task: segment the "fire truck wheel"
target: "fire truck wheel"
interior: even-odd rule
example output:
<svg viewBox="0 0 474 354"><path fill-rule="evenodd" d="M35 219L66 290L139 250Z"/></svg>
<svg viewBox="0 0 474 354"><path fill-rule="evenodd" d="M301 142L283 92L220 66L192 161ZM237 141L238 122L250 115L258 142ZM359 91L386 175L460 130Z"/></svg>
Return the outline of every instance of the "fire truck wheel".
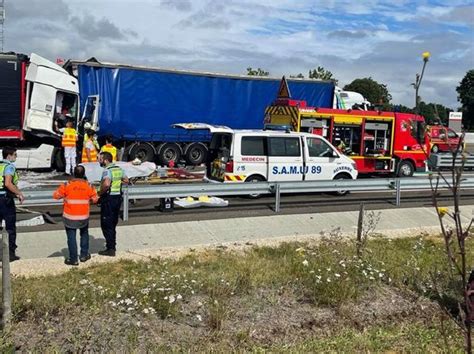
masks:
<svg viewBox="0 0 474 354"><path fill-rule="evenodd" d="M433 145L431 149L431 152L435 154L437 154L439 152L439 148L438 145Z"/></svg>
<svg viewBox="0 0 474 354"><path fill-rule="evenodd" d="M414 172L414 167L412 163L410 161L404 160L405 161L401 161L398 168L398 177L409 177L413 176Z"/></svg>
<svg viewBox="0 0 474 354"><path fill-rule="evenodd" d="M205 161L207 157L207 147L200 143L192 143L187 147L185 157L186 163L192 165L199 165Z"/></svg>
<svg viewBox="0 0 474 354"><path fill-rule="evenodd" d="M170 162L170 161L174 161L176 165L179 161L181 157L181 150L179 146L177 144L173 143L166 143L160 147L158 154L158 159L160 164L168 166Z"/></svg>
<svg viewBox="0 0 474 354"><path fill-rule="evenodd" d="M255 175L248 177L245 181L245 183L256 183L265 181L265 178L261 177L263 176L256 175ZM252 194L248 195L249 198L255 199L260 197L261 195L257 193Z"/></svg>
<svg viewBox="0 0 474 354"><path fill-rule="evenodd" d="M337 175L334 178L334 180L341 180L352 179L352 177L346 174L342 173ZM347 190L340 190L336 192L334 192L334 195L341 196L343 196L349 193L349 191Z"/></svg>
<svg viewBox="0 0 474 354"><path fill-rule="evenodd" d="M65 165L64 150L60 148L58 148L54 150L53 155L54 160L53 158L54 163L53 166L56 170L58 172L64 172L65 170Z"/></svg>

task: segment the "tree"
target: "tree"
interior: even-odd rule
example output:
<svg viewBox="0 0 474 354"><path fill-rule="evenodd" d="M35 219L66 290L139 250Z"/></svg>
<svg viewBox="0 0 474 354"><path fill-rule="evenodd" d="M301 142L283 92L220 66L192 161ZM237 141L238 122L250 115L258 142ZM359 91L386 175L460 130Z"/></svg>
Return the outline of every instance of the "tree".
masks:
<svg viewBox="0 0 474 354"><path fill-rule="evenodd" d="M247 69L247 75L252 76L269 76L269 72L264 70L260 68L257 68L255 71L253 68L249 67Z"/></svg>
<svg viewBox="0 0 474 354"><path fill-rule="evenodd" d="M337 79L334 78L332 72L323 68L324 67L319 66L315 69L311 70L309 70L309 74L308 77L313 79L328 80L334 80L337 84Z"/></svg>
<svg viewBox="0 0 474 354"><path fill-rule="evenodd" d="M474 69L470 69L466 74L460 83L456 90L458 94L458 100L462 105L463 119L463 123L466 128L470 129L474 128Z"/></svg>
<svg viewBox="0 0 474 354"><path fill-rule="evenodd" d="M380 84L376 81L369 77L370 78L354 79L350 84L346 85L343 89L347 91L353 91L357 92L361 94L370 102L375 105L381 105L388 104L392 98L388 91L386 84Z"/></svg>
<svg viewBox="0 0 474 354"><path fill-rule="evenodd" d="M440 104L432 103L426 103L421 101L418 108L419 114L424 117L427 124L431 124L440 123L444 125L448 125L449 121L449 114L453 110Z"/></svg>
<svg viewBox="0 0 474 354"><path fill-rule="evenodd" d="M301 73L300 73L296 75L290 75L290 78L304 78L304 75Z"/></svg>

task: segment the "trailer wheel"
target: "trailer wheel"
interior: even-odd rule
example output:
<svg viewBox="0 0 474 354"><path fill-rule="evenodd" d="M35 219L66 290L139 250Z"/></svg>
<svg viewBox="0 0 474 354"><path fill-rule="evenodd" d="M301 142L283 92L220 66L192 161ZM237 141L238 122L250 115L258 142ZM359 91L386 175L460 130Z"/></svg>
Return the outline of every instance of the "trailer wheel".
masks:
<svg viewBox="0 0 474 354"><path fill-rule="evenodd" d="M185 159L187 164L194 165L199 165L205 161L207 157L207 150L206 146L200 143L193 143L187 146L186 150Z"/></svg>
<svg viewBox="0 0 474 354"><path fill-rule="evenodd" d="M162 145L160 149L159 148L158 157L159 163L168 166L170 161L174 161L176 163L180 160L181 156L181 151L180 147L176 144L172 143L167 143L163 145Z"/></svg>
<svg viewBox="0 0 474 354"><path fill-rule="evenodd" d="M437 154L439 152L439 148L438 145L433 145L431 149L431 152L435 154Z"/></svg>
<svg viewBox="0 0 474 354"><path fill-rule="evenodd" d="M130 148L128 156L129 160L133 160L137 159L137 158L143 162L148 161L148 162L152 162L154 161L155 153L153 146L147 143L136 143Z"/></svg>
<svg viewBox="0 0 474 354"><path fill-rule="evenodd" d="M404 160L402 161L401 161L398 167L398 174L397 172L398 177L409 177L413 176L414 172L414 168L413 164L410 161Z"/></svg>

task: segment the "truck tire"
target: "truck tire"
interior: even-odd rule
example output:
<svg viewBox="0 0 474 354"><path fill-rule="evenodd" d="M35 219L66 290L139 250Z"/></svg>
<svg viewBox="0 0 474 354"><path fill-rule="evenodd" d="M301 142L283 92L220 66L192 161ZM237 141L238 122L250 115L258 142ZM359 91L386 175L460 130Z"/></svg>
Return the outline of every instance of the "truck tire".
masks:
<svg viewBox="0 0 474 354"><path fill-rule="evenodd" d="M58 172L65 172L65 161L63 149L59 148L55 148L53 151L53 162L52 167Z"/></svg>
<svg viewBox="0 0 474 354"><path fill-rule="evenodd" d="M186 164L193 165L199 165L206 161L207 157L207 147L201 143L190 143L186 148L185 158Z"/></svg>
<svg viewBox="0 0 474 354"><path fill-rule="evenodd" d="M174 161L175 164L178 163L181 157L181 149L177 144L173 143L164 143L160 148L158 152L158 160L161 165L169 166L170 161Z"/></svg>
<svg viewBox="0 0 474 354"><path fill-rule="evenodd" d="M153 146L151 144L147 143L136 143L129 148L128 159L132 161L138 158L140 160L143 162L147 161L149 162L153 162L155 157L155 150Z"/></svg>
<svg viewBox="0 0 474 354"><path fill-rule="evenodd" d="M414 168L413 164L409 161L408 160L404 160L399 163L397 176L400 177L409 177L413 176L414 172Z"/></svg>

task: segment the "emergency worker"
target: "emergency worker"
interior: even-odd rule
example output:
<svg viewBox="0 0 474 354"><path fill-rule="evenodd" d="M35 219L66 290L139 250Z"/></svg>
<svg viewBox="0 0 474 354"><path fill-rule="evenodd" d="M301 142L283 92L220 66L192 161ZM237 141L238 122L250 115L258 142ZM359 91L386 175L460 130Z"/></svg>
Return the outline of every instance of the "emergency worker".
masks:
<svg viewBox="0 0 474 354"><path fill-rule="evenodd" d="M6 230L9 236L9 257L11 262L21 259L16 254L16 211L14 199L15 197L19 199L20 205L25 200L24 196L17 186L19 178L15 167L13 163L16 161L17 153L15 148L9 147L5 147L2 151L3 160L0 163L0 226L5 219Z"/></svg>
<svg viewBox="0 0 474 354"><path fill-rule="evenodd" d="M67 120L66 127L63 132L62 139L62 146L64 149L64 154L66 165L65 173L68 175L71 175L76 165L76 147L77 135L76 131L73 127L73 120Z"/></svg>
<svg viewBox="0 0 474 354"><path fill-rule="evenodd" d="M98 151L94 143L93 138L93 137L95 133L92 129L89 129L87 133L87 142L86 140L83 146L81 162L83 163L90 162L97 162L97 151Z"/></svg>
<svg viewBox="0 0 474 354"><path fill-rule="evenodd" d="M117 166L112 163L112 155L108 152L102 152L99 156L100 165L105 168L103 173L99 192L101 212L101 227L106 243L106 249L98 253L101 255L114 257L116 254L116 227L118 223L119 215L122 199L122 183L128 183L128 179L123 169Z"/></svg>
<svg viewBox="0 0 474 354"><path fill-rule="evenodd" d="M65 227L69 252L69 257L65 259L65 264L76 266L79 264L78 259L78 254L76 238L76 230L80 229L80 255L79 260L86 263L91 257L89 250L89 235L88 230L90 207L90 202L97 203L98 199L97 192L85 179L85 168L82 166L76 166L74 169L74 178L68 182L59 186L53 194L54 199L64 199L63 216L63 220Z"/></svg>
<svg viewBox="0 0 474 354"><path fill-rule="evenodd" d="M112 156L113 161L111 162L116 162L117 154L117 149L114 145L113 147L113 140L111 136L107 136L105 139L106 143L100 150L100 153L105 152L109 152Z"/></svg>

